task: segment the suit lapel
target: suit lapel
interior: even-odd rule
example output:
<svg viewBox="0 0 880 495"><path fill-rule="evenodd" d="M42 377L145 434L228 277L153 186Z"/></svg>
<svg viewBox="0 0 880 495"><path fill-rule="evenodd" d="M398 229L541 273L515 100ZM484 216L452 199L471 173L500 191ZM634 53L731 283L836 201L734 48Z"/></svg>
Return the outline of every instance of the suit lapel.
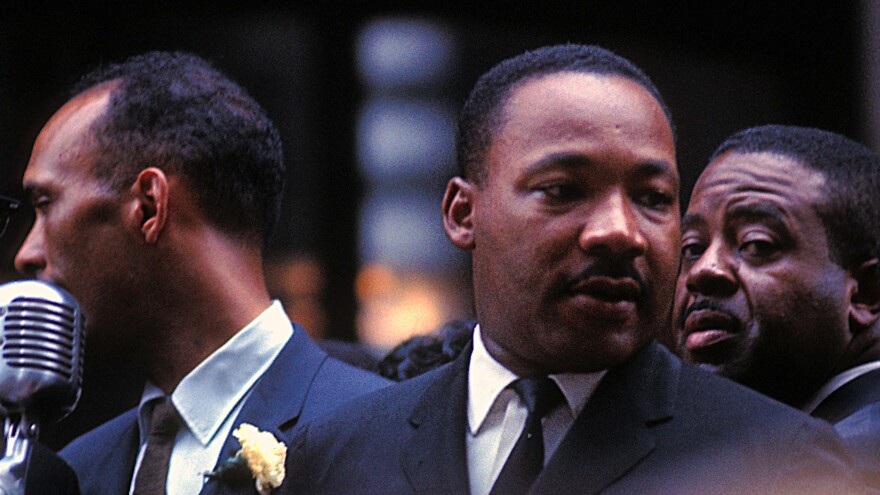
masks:
<svg viewBox="0 0 880 495"><path fill-rule="evenodd" d="M104 449L96 450L93 462L102 467L94 472L100 473L100 479L92 479L88 481L98 490L96 493L112 495L128 493L131 485L137 455L139 448L139 435L136 413L133 413L129 424L119 435L114 445L109 445Z"/></svg>
<svg viewBox="0 0 880 495"><path fill-rule="evenodd" d="M269 431L284 443L289 443L291 430L295 426L301 412L311 383L327 355L307 337L303 328L294 323L294 332L273 363L256 383L233 424L233 430L243 423L250 423L264 431ZM240 449L240 444L230 433L223 446L214 469L222 462L231 457ZM211 495L230 492L221 483L207 482L203 488L200 495Z"/></svg>
<svg viewBox="0 0 880 495"><path fill-rule="evenodd" d="M669 356L659 345L651 343L625 363L609 371L536 481L530 494L598 493L633 468L653 451L656 441L650 427L672 417L673 403L677 388L680 364Z"/></svg>
<svg viewBox="0 0 880 495"><path fill-rule="evenodd" d="M825 420L831 423L836 424L850 415L874 402L880 402L880 369L876 369L860 376L850 381L833 392L818 405L811 415Z"/></svg>
<svg viewBox="0 0 880 495"><path fill-rule="evenodd" d="M408 444L404 446L401 458L404 472L416 493L452 493L467 494L469 490L465 445L467 378L472 347L470 343L455 361L440 372L438 377L425 392L408 420L415 430Z"/></svg>

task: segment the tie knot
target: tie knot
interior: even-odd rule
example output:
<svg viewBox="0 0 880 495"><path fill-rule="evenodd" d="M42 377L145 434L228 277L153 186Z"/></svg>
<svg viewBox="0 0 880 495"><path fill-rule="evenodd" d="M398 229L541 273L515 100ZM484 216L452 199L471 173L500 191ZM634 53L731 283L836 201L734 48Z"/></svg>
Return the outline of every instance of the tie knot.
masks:
<svg viewBox="0 0 880 495"><path fill-rule="evenodd" d="M562 394L557 384L553 380L546 376L537 376L535 377L521 378L513 383L513 388L517 393L525 404L530 416L535 415L540 418L544 416L557 405L560 403L563 398Z"/></svg>
<svg viewBox="0 0 880 495"><path fill-rule="evenodd" d="M165 398L155 404L151 415L151 419L149 431L149 437L173 438L176 434L182 421L170 398Z"/></svg>

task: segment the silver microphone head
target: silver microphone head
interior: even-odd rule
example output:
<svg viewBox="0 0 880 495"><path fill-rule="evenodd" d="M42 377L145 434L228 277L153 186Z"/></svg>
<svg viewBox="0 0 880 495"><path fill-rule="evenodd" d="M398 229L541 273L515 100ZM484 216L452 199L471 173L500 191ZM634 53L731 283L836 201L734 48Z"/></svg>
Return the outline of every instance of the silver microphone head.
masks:
<svg viewBox="0 0 880 495"><path fill-rule="evenodd" d="M50 284L34 280L25 280L0 285L0 404L8 414L23 413L37 421L50 422L63 418L75 408L81 393L84 344L84 318L77 302L69 293Z"/></svg>

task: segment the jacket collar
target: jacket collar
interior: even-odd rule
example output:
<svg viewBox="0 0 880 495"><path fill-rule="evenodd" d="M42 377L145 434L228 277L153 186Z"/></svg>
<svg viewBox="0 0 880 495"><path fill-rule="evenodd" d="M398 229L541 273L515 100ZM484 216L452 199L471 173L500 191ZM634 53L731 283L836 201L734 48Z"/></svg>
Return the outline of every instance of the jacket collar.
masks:
<svg viewBox="0 0 880 495"><path fill-rule="evenodd" d="M465 444L466 422L467 372L473 344L468 344L454 362L439 371L439 375L425 392L409 418L409 424L414 430L411 440L404 448L402 455L403 469L414 491L421 494L438 493L453 493L468 494L469 487Z"/></svg>
<svg viewBox="0 0 880 495"><path fill-rule="evenodd" d="M233 430L243 423L249 423L264 431L269 431L280 440L287 443L302 411L309 388L323 362L328 358L327 354L311 341L302 327L294 323L294 332L273 363L254 387L234 422ZM238 441L230 434L222 447L215 469L222 462L231 457L241 448ZM221 493L222 483L209 482L204 485L201 495L209 495Z"/></svg>
<svg viewBox="0 0 880 495"><path fill-rule="evenodd" d="M671 419L674 411L674 400L677 394L681 364L657 343L650 343L627 361L609 371L536 481L531 493L561 494L571 492L573 478L578 480L576 493L585 494L599 492L630 470L654 450L656 442L652 427Z"/></svg>

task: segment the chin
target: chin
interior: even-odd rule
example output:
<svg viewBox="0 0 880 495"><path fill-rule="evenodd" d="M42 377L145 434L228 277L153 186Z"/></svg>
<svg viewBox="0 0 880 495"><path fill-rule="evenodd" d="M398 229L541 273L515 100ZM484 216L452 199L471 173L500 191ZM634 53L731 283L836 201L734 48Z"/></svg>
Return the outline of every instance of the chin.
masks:
<svg viewBox="0 0 880 495"><path fill-rule="evenodd" d="M612 368L625 362L647 343L649 339L638 339L630 333L621 335L607 335L603 338L559 347L569 350L564 356L556 356L552 364L561 369L556 372L567 372L590 373Z"/></svg>

